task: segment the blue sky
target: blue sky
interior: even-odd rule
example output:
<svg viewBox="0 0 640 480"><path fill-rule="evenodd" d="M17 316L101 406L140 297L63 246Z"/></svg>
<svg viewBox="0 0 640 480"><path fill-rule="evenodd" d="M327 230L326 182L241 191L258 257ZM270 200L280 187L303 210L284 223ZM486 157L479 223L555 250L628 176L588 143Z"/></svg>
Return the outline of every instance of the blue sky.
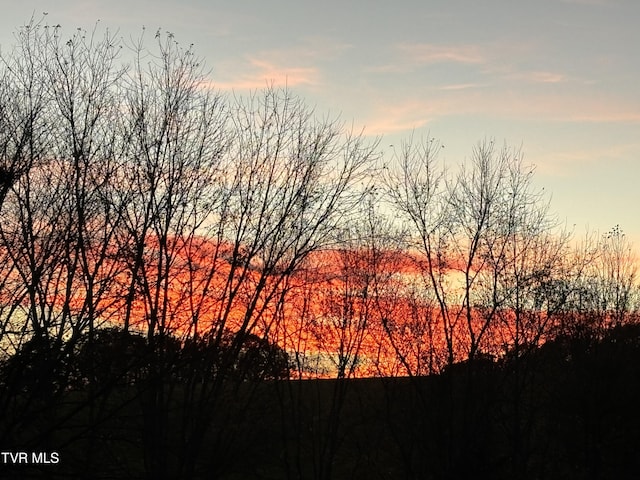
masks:
<svg viewBox="0 0 640 480"><path fill-rule="evenodd" d="M6 2L0 22L0 43L5 51L12 42L11 32L34 14L37 18L46 10L49 24L60 24L70 33L77 27L91 28L96 21L126 38L139 36L142 27L172 31L183 44L195 43L196 52L205 59L217 88L240 93L272 83L285 84L322 112L336 115L372 136L384 135L381 145L384 150L412 134L436 136L445 146L442 159L453 166L468 158L474 145L485 137L523 149L526 160L537 166L536 184L552 194L552 209L580 236L587 228L603 232L618 224L640 246L640 190L637 185L640 178L640 5L637 0L510 0L298 1L114 0L106 1L36 1Z"/></svg>

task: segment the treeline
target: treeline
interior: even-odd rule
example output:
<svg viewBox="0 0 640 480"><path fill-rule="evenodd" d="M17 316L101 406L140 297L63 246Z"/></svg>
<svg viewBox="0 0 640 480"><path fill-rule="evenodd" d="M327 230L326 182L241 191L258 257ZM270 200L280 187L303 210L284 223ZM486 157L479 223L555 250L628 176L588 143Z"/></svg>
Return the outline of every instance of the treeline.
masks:
<svg viewBox="0 0 640 480"><path fill-rule="evenodd" d="M640 464L636 452L640 423L635 413L639 399L640 337L637 324L609 329L601 339L588 335L560 336L524 357L508 356L497 361L482 359L456 364L437 375L414 377L387 377L342 379L254 381L263 377L259 362L250 360L228 380L217 403L208 403L210 428L204 429L197 456L189 450L194 444L184 444L185 408L195 407L184 402L189 377L198 372L204 389L212 370L211 351L204 349L195 357L178 346L163 381L174 391L163 420L166 436L162 445L167 478L469 478L634 478ZM56 408L39 402L30 390L33 408L14 435L12 452L53 452L60 461L55 464L2 465L4 478L149 478L149 467L142 456L148 439L149 420L144 413L144 393L151 378L144 372L146 347L142 338L132 338L120 329L101 334L94 353L68 365L76 381ZM89 375L98 377L103 392L92 399L86 388ZM35 372L30 368L21 378L25 389ZM37 436L50 427L46 444ZM245 359L263 350L248 349ZM270 371L274 379L284 372Z"/></svg>
<svg viewBox="0 0 640 480"><path fill-rule="evenodd" d="M236 433L248 412L281 412L288 477L332 478L332 467L344 434L344 410L352 378L360 376L405 376L420 385L419 377L495 361L511 359L518 402L530 383L530 358L559 338L605 339L613 330L637 323L638 291L632 247L618 226L604 236L577 241L557 223L520 152L484 140L473 150L471 159L453 173L438 162L439 142L407 140L385 163L378 144L315 112L288 91L270 88L243 98L216 92L192 48L183 48L169 33L155 32L148 49L144 32L136 42L126 42L107 32L79 30L68 38L59 26L33 21L17 30L15 49L0 56L0 403L0 446L7 451L69 451L65 473L90 471L93 465L119 464L108 475L155 478L197 478L207 472L222 472L221 458L240 441ZM322 414L309 413L302 378L336 377L317 405ZM463 396L450 386L448 420L457 422L468 409L453 399L473 397L476 382L469 381ZM306 447L294 441L310 415L317 440ZM275 380L276 397L264 394L265 380ZM300 462L312 462L312 474Z"/></svg>

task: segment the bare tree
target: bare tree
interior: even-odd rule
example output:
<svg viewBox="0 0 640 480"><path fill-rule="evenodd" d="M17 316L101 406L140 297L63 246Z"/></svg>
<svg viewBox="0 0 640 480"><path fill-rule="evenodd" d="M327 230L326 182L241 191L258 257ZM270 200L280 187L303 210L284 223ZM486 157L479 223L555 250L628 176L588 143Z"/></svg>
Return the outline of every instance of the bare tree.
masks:
<svg viewBox="0 0 640 480"><path fill-rule="evenodd" d="M32 21L18 31L16 48L3 58L2 89L8 100L3 104L3 167L12 179L3 186L0 238L8 267L3 283L5 326L2 343L12 357L5 365L4 374L7 387L3 401L17 413L7 418L2 432L17 442L49 443L60 422L56 414L69 384L67 365L79 337L104 320L103 314L112 300L117 265L111 261L113 233L119 220L119 205L104 201L111 188L110 178L121 158L121 143L117 134L118 104L112 92L123 71L112 68L119 51L110 35L79 31L69 39L62 40L59 28ZM38 434L31 439L21 435L25 421L37 425Z"/></svg>
<svg viewBox="0 0 640 480"><path fill-rule="evenodd" d="M41 63L44 60L38 51L43 23L32 20L16 32L17 44L11 54L2 55L1 61L0 96L2 100L0 110L0 205L14 183L42 158L51 139L51 128L45 119L49 101L46 91L47 85Z"/></svg>
<svg viewBox="0 0 640 480"><path fill-rule="evenodd" d="M390 168L385 182L391 203L408 223L414 241L406 247L414 252L415 264L425 280L423 287L431 298L433 307L424 311L422 332L429 332L432 347L443 353L448 367L459 361L467 361L463 392L460 396L449 375L449 400L441 424L436 426L436 431L447 432L441 439L445 471L455 471L457 463L455 452L467 449L467 454L482 450L482 446L473 440L486 425L482 420L489 405L475 399L477 370L483 368L484 357L495 358L513 350L533 349L550 329L549 309L544 313L534 307L540 306L540 292L563 272L564 257L568 252L569 236L559 231L542 192L535 189L532 183L533 168L525 164L521 152L504 147L499 150L492 141L481 142L474 149L468 162L462 164L455 175L449 174L437 161L441 145L432 138L421 142L406 142L396 157L398 168ZM393 331L386 329L391 341L396 342Z"/></svg>
<svg viewBox="0 0 640 480"><path fill-rule="evenodd" d="M360 196L354 188L365 173L374 155L374 146L365 145L361 137L343 133L339 123L316 118L315 113L288 92L269 88L248 98L235 98L220 111L220 99L200 87L199 64L189 50L181 51L170 36L160 43L160 59L148 72L136 73L130 101L134 155L131 169L136 195L127 216L124 245L133 253L129 261L130 275L124 325L142 320L153 349L162 348L163 337L176 334L186 341L207 335L208 348L222 352L217 372L204 386L188 386L187 400L207 407L186 412L183 435L191 439L180 468L188 472L196 463L189 457L198 454L193 444L201 446L227 378L248 340L256 335L269 340L276 333L288 281L304 259L330 240L330 234ZM150 437L149 463L161 474L163 461L169 446L158 444L168 433L156 430ZM150 389L153 410L163 411L172 394L160 382Z"/></svg>
<svg viewBox="0 0 640 480"><path fill-rule="evenodd" d="M499 354L500 345L492 345L491 338L497 338L501 323L498 317L507 312L523 312L526 302L532 301L531 289L550 278L566 252L568 235L556 231L557 225L542 194L532 188L533 168L525 164L521 152L505 148L498 150L492 141L481 142L474 150L469 165L463 164L455 177L450 176L436 163L440 145L432 139L417 145L406 143L398 159L399 169L389 173L386 181L391 201L413 227L417 263L427 281L426 288L432 292L437 306L441 334L444 339L449 365L462 357L472 359L481 352Z"/></svg>
<svg viewBox="0 0 640 480"><path fill-rule="evenodd" d="M607 318L606 326L613 327L622 325L631 319L632 314L637 313L638 304L637 291L637 263L632 244L618 225L603 235L599 247L599 256L596 261L593 283L596 287L597 303L593 309L603 311Z"/></svg>
<svg viewBox="0 0 640 480"><path fill-rule="evenodd" d="M397 164L386 168L385 184L392 204L404 217L409 225L408 229L416 235L410 235L414 240L407 246L409 252L416 252L421 258L416 259L426 289L431 292L436 306L438 329L444 340L448 365L456 360L454 337L456 326L450 314L450 298L448 273L451 269L448 257L448 236L451 229L451 221L446 210L447 198L445 171L438 161L438 156L441 146L434 138L417 143L412 138L401 146L401 150L394 158Z"/></svg>
<svg viewBox="0 0 640 480"><path fill-rule="evenodd" d="M79 30L69 38L44 22L31 22L18 32L16 50L2 58L0 77L0 194L2 217L0 228L3 381L16 386L0 399L8 412L36 408L50 434L63 419L56 417L54 406L72 386L88 391L88 402L76 404L74 412L99 423L134 401L143 405L142 443L145 468L151 478L179 475L190 477L202 465L206 438L233 430L216 409L231 379L248 378L238 370L251 369L250 356L276 338L290 284L309 255L333 241L333 234L363 195L361 183L376 156L376 143L368 144L361 135L346 131L340 122L321 117L286 90L269 88L245 98L226 98L211 88L201 60L177 43L172 34L156 33L155 48L147 49L143 38L130 46L106 32ZM147 341L134 366L124 361L119 368L136 368L136 390L115 401L112 388L88 370L100 360L92 355L92 342L121 342L128 350L141 348L141 332ZM16 408L30 368L35 383L47 391L37 408L30 399ZM15 415L3 421L3 438L10 442L30 415ZM210 365L201 365L180 353L190 345L205 346ZM86 361L79 379L70 379L72 359L81 352ZM122 325L124 338L97 332L98 327ZM88 433L89 463L98 437ZM132 53L131 66L119 61ZM179 414L170 410L173 405L185 406Z"/></svg>
<svg viewBox="0 0 640 480"><path fill-rule="evenodd" d="M281 325L282 342L292 351L296 376L277 388L281 404L287 473L288 477L312 476L319 479L330 478L337 473L334 466L340 454L340 446L353 434L345 425L345 407L349 395L353 395L351 382L354 377L372 375L380 367L376 352L379 348L375 325L379 325L379 304L390 300L385 290L394 254L388 247L390 243L382 218L377 212L376 193L373 188L332 233L332 243L325 248L310 255L299 274L293 277L292 287L285 300L289 308L289 319ZM322 382L300 382L304 378L318 378L332 381ZM358 421L352 416L346 421L352 425Z"/></svg>

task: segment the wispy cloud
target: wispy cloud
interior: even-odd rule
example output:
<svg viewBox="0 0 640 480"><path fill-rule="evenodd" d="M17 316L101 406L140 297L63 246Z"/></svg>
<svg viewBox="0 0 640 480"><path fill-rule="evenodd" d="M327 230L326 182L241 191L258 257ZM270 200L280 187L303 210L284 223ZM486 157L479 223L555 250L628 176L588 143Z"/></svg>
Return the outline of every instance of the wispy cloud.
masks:
<svg viewBox="0 0 640 480"><path fill-rule="evenodd" d="M542 90L535 91L531 90L518 93L511 92L501 101L501 92L495 92L486 98L471 99L476 106L478 114L487 114L507 118L518 118L524 120L543 120L551 122L582 123L640 123L640 110L628 100L611 95L604 97L594 97L590 90L572 93L566 91L549 94Z"/></svg>
<svg viewBox="0 0 640 480"><path fill-rule="evenodd" d="M567 76L561 73L544 71L537 71L533 72L524 72L521 77L525 78L534 83L561 83L567 81Z"/></svg>
<svg viewBox="0 0 640 480"><path fill-rule="evenodd" d="M317 68L313 67L297 66L285 64L279 64L256 58L249 58L243 72L236 76L220 82L215 82L215 87L222 90L252 90L262 88L267 85L295 87L298 86L311 86L319 84L319 73Z"/></svg>
<svg viewBox="0 0 640 480"><path fill-rule="evenodd" d="M423 127L433 120L435 113L434 108L413 100L409 100L402 102L381 102L377 104L373 112L367 116L361 122L367 135L380 135L391 134L399 132L410 131L414 129Z"/></svg>
<svg viewBox="0 0 640 480"><path fill-rule="evenodd" d="M404 73L409 72L421 67L431 65L443 63L458 64L481 64L486 61L486 57L479 46L473 45L443 45L419 43L404 43L393 46L389 52L391 60L385 63L369 67L367 71L374 73Z"/></svg>
<svg viewBox="0 0 640 480"><path fill-rule="evenodd" d="M377 95L375 104L359 117L365 126L367 134L385 134L409 131L426 126L446 117L465 117L483 123L483 118L500 119L518 122L534 122L578 124L640 124L640 110L629 103L614 96L603 98L590 95L590 90L581 92L567 93L563 87L561 92L555 91L550 94L546 88L536 88L534 84L527 90L514 90L498 85L468 84L450 84L420 95L394 96Z"/></svg>
<svg viewBox="0 0 640 480"><path fill-rule="evenodd" d="M414 63L423 65L427 64L442 63L454 63L475 64L482 63L486 60L479 47L474 45L447 45L425 44L403 44L398 46L398 50L408 59Z"/></svg>
<svg viewBox="0 0 640 480"><path fill-rule="evenodd" d="M588 112L579 112L573 115L568 116L567 120L576 122L599 123L640 123L640 113L633 111L614 110L607 110Z"/></svg>
<svg viewBox="0 0 640 480"><path fill-rule="evenodd" d="M624 143L626 144L607 145L606 147L594 148L573 148L570 150L561 150L537 155L536 162L539 168L538 169L541 174L569 177L575 174L576 168L587 168L597 163L604 163L609 165L613 165L623 159L632 158L637 158L640 153L640 143Z"/></svg>
<svg viewBox="0 0 640 480"><path fill-rule="evenodd" d="M237 59L228 59L220 70L227 74L216 83L217 88L225 90L251 90L264 87L266 84L278 86L286 85L290 87L316 87L323 83L323 74L324 66L339 57L352 46L347 44L316 36L307 38L297 44L283 48L251 52Z"/></svg>
<svg viewBox="0 0 640 480"><path fill-rule="evenodd" d="M440 90L448 91L469 90L469 89L482 88L487 86L487 84L477 83L462 83L460 84L452 84L441 86Z"/></svg>

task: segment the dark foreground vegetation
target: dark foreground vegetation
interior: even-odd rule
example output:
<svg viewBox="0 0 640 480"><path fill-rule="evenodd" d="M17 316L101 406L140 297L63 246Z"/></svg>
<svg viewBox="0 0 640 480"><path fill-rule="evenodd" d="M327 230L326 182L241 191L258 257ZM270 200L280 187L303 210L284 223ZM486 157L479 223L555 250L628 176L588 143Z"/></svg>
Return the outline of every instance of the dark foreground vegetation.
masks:
<svg viewBox="0 0 640 480"><path fill-rule="evenodd" d="M448 367L442 374L425 377L313 380L288 380L279 349L258 342L244 352L245 363L240 362L219 391L201 377L218 362L202 347L199 355L192 355L196 347L177 348L170 364L154 365L154 356L137 343L142 339L117 330L103 331L93 349L68 359L65 373L51 367L52 347L32 346L2 365L3 413L0 423L3 450L29 453L30 464L0 465L2 478L167 478L274 479L297 478L383 479L505 478L554 479L636 478L640 465L637 449L640 439L640 326L630 325L609 330L601 337L579 333L551 341L521 357L508 356L500 360L482 358ZM33 465L30 452L55 452L58 462ZM65 390L54 392L55 378L75 379ZM158 409L158 395L167 398L163 409ZM7 397L8 388L17 393Z"/></svg>

